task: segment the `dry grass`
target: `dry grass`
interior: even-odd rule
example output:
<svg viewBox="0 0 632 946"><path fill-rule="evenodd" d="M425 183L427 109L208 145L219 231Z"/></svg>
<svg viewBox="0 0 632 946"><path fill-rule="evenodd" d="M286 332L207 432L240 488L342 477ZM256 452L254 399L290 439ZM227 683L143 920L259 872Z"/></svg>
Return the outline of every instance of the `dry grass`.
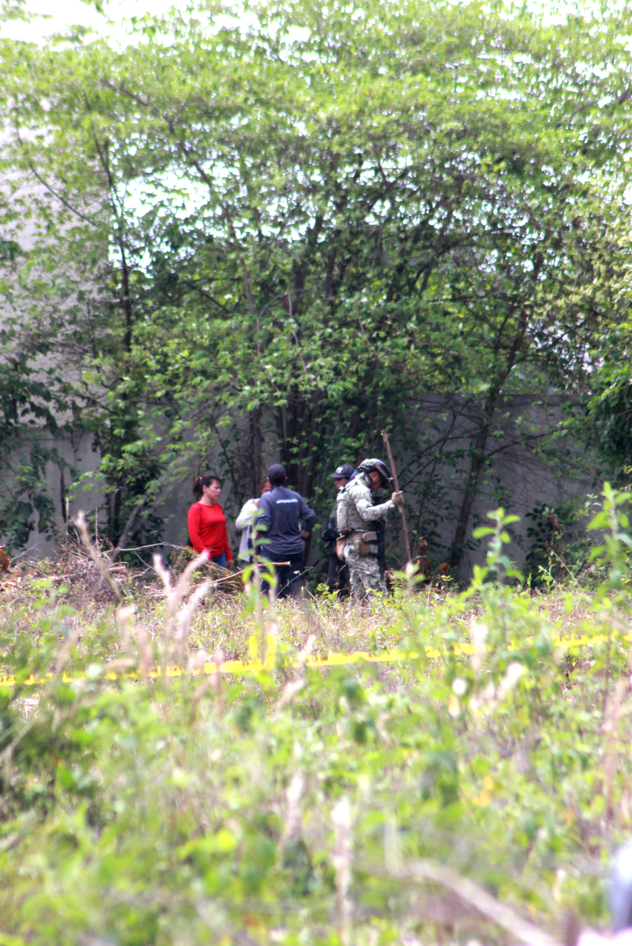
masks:
<svg viewBox="0 0 632 946"><path fill-rule="evenodd" d="M520 882L503 890L506 904L488 903L490 919L516 936L520 921L506 913L507 903L521 903L521 891L537 890L543 917L556 912L540 874L553 858L546 831L563 847L553 856L569 877L569 903L592 894L596 878L595 853L609 850L614 832L629 827L628 746L625 659L609 650L596 661L563 663L548 649L534 668L524 661L530 689L516 699L513 654L546 626L557 636L577 636L600 622L587 593L554 588L546 595L486 587L472 596L426 589L418 595L402 585L393 598L358 604L321 595L269 604L252 588L228 595L200 570L184 576L160 567L136 571L125 565L107 575L107 565L90 546L11 574L0 590L0 611L8 654L13 646L11 627L36 644L33 674L54 670L46 690L40 691L40 715L46 707L48 694L79 651L86 675L73 682L78 704L92 700L90 666L98 668L102 696L111 686L99 665L138 670L147 687L122 680L132 706L139 706L139 746L145 737L147 703L156 709L156 729L162 740L166 719L173 730L171 765L205 787L185 791L164 777L161 788L172 807L195 824L212 820L235 786L214 764L239 743L231 765L241 766L245 794L269 777L269 792L263 804L278 815L312 785L310 812L301 835L310 851L328 851L328 832L333 825L333 866L341 930L349 924L349 814L323 791L321 775L325 761L329 780L348 789L358 772L368 773L389 801L400 798L404 821L409 805L418 806L417 831L422 826L425 846L448 857L452 843L441 824L429 821L424 786L434 786L448 808L458 797L467 831L466 857L514 857L521 869ZM283 655L380 650L410 646L422 654L425 646L441 649L440 657L347 670L306 673L299 659L269 675L223 683L219 673L176 683L151 671L172 661L191 669L220 655L223 660L249 658L253 635L263 648L271 636ZM359 838L357 824L354 844L366 851L370 874L411 887L430 882L481 908L481 893L434 861L400 862L393 840L393 863L374 861L372 828ZM453 681L454 639L472 640L486 621L491 642L478 661L462 654L456 663L460 678ZM419 907L428 922L443 912L447 923L465 923L469 917L445 899ZM578 723L600 779L574 760ZM312 753L308 777L297 766L292 747L300 730L303 751ZM38 722L31 700L15 708L24 725L16 739ZM249 732L253 704L261 708L261 745ZM474 690L466 715L457 699L468 676ZM521 939L544 946L548 938L530 926ZM288 814L279 852L295 830L295 817ZM527 844L522 827L542 822ZM279 744L282 762L271 763L270 746ZM100 766L115 764L105 742ZM349 683L366 685L356 703ZM160 780L149 776L146 790L155 789ZM594 795L604 797L604 811L594 804ZM443 760L457 759L459 770L447 767ZM118 769L107 784L118 785ZM610 681L613 700L605 699ZM364 790L358 776L358 799Z"/></svg>
<svg viewBox="0 0 632 946"><path fill-rule="evenodd" d="M149 566L136 569L123 562L110 568L104 556L71 543L54 558L15 566L0 582L0 621L24 630L36 625L45 615L64 609L66 625L71 626L78 647L84 639L93 646L95 635L107 639L113 651L109 656L115 660L128 642L118 643L121 620L115 617L120 608L133 609L135 627L147 641L160 644L169 608L164 569ZM400 587L393 598L362 603L339 600L326 594L276 602L272 607L264 600L265 620L273 623L282 649L291 655L302 651L310 637L314 638L313 652L321 656L337 652L364 651L377 652L399 646L407 638L415 621L432 624L438 607L456 601L458 592L427 589L415 594ZM201 585L214 577L204 567L191 574L191 581L181 588L181 601L200 599L187 616L182 653L172 655L190 664L220 652L225 660L248 658L249 640L256 622L245 593L229 593L211 582L204 596ZM554 588L548 594L532 593L531 601L561 636L576 636L590 618L590 596L576 589L571 597L562 588ZM471 620L476 618L478 604L475 597L446 620L464 639L469 638ZM175 587L179 578L178 570L165 572Z"/></svg>

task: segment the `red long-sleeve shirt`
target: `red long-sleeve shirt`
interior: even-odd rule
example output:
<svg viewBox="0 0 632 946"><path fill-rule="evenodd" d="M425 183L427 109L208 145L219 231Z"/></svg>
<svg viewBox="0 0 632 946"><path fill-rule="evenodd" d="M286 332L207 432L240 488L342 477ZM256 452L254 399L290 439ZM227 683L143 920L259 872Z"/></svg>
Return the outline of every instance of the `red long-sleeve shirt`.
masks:
<svg viewBox="0 0 632 946"><path fill-rule="evenodd" d="M188 514L188 527L190 540L195 550L200 553L207 549L210 558L220 556L224 551L228 561L232 562L233 558L227 534L226 521L221 504L216 502L212 505L208 505L197 502L190 507Z"/></svg>

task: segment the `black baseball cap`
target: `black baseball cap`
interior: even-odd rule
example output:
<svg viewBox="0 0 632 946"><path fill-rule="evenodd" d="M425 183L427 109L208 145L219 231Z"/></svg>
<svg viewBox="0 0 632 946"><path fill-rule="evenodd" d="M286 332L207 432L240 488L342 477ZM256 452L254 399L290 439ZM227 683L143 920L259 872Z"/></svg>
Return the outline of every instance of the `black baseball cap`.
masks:
<svg viewBox="0 0 632 946"><path fill-rule="evenodd" d="M354 475L356 471L352 465L348 464L345 464L338 467L334 473L328 474L329 477L338 479L341 478L351 479Z"/></svg>
<svg viewBox="0 0 632 946"><path fill-rule="evenodd" d="M287 475L286 470L284 466L280 464L274 464L269 467L268 473L268 478L271 480L276 477L281 477L285 478Z"/></svg>

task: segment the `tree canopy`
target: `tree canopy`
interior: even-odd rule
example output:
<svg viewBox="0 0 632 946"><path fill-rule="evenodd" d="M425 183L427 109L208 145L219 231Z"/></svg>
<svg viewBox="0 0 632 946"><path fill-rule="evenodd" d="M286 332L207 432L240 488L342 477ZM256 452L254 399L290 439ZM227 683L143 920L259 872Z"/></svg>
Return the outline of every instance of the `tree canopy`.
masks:
<svg viewBox="0 0 632 946"><path fill-rule="evenodd" d="M275 443L295 487L316 494L331 463L372 453L386 427L406 461L405 488L428 491L436 461L452 463L462 479L451 552L457 566L469 537L473 501L490 456L508 442L541 443L541 434L526 423L509 437L504 426L507 400L521 393L534 400L554 392L583 403L593 392L601 339L628 319L629 224L627 174L630 146L630 9L547 20L513 4L360 1L319 3L261 1L242 10L219 3L194 2L184 11L132 21L130 42L121 48L77 30L46 48L6 41L1 46L3 147L8 241L3 242L4 350L31 394L15 408L1 385L3 432L15 411L33 417L55 398L68 426L93 432L107 495L108 536L115 545L145 524L168 484L199 467L218 444L238 498L252 494L261 471L263 443ZM445 399L446 409L471 412L469 448L451 449L449 436L427 437L420 417L427 394ZM40 393L42 364L52 379Z"/></svg>

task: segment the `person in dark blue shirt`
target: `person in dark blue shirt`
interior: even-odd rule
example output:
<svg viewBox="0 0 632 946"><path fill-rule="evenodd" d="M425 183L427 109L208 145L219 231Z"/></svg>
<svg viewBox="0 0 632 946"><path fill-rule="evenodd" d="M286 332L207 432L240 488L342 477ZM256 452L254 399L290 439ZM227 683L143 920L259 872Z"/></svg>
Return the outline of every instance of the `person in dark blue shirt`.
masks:
<svg viewBox="0 0 632 946"><path fill-rule="evenodd" d="M268 472L271 489L261 497L256 525L261 529L266 542L259 549L262 557L277 565L275 569L277 576L277 597L297 596L300 591L304 554L304 539L309 538L317 516L298 492L288 489L285 485L287 478L286 469L280 464L273 464ZM267 592L267 585L264 581L262 591Z"/></svg>

